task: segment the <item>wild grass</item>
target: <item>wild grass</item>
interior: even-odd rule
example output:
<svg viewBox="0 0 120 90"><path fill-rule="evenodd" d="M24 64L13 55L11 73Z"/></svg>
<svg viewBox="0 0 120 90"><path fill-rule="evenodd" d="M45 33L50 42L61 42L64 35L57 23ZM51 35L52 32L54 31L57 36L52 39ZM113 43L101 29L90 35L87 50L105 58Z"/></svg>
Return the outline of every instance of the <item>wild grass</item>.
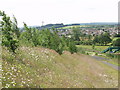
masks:
<svg viewBox="0 0 120 90"><path fill-rule="evenodd" d="M95 46L94 49L93 49L92 45L77 45L78 48L82 48L90 50L93 50L100 51L101 52L109 47L110 46Z"/></svg>
<svg viewBox="0 0 120 90"><path fill-rule="evenodd" d="M111 60L109 62L107 59L107 63L108 62L115 65L119 65L120 66L119 62L118 64L118 59L120 59L120 55L119 54L109 53L101 53L101 52L109 47L110 46L95 46L94 50L92 46L93 45L77 45L78 51L83 54L91 55L91 53L95 55L100 55L98 56L103 57Z"/></svg>
<svg viewBox="0 0 120 90"><path fill-rule="evenodd" d="M118 87L118 75L117 71L110 67L102 63L95 60L87 55L79 54L76 53L72 54L70 52L64 51L65 52L61 55L60 55L53 50L45 48L39 47L29 47L21 46L23 47L19 47L15 54L13 54L10 52L4 47L3 46L2 55L2 71L3 69L2 78L2 87L5 88L29 88L27 87L36 88L40 88L38 87L45 88L114 88Z"/></svg>

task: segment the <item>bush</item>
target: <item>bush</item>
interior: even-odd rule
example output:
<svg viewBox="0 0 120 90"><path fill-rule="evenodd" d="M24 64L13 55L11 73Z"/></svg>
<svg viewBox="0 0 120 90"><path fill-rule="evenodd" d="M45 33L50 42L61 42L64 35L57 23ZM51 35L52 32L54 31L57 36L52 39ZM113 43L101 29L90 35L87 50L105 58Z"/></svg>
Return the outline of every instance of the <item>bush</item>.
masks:
<svg viewBox="0 0 120 90"><path fill-rule="evenodd" d="M15 21L12 22L10 19L11 18L4 13L5 12L0 11L0 16L2 16L2 21L0 22L1 26L0 27L2 31L2 45L6 46L8 49L14 53L15 53L16 48L17 50L18 44L18 39L19 35L16 35L20 32L19 31L17 27L17 24L14 23ZM17 28L12 28L15 27Z"/></svg>
<svg viewBox="0 0 120 90"><path fill-rule="evenodd" d="M75 52L77 52L77 47L75 45L74 41L70 41L72 42L69 42L69 50L71 53L72 54Z"/></svg>
<svg viewBox="0 0 120 90"><path fill-rule="evenodd" d="M24 31L20 33L18 28L17 25L17 21L15 17L14 16L14 20L13 23L10 19L10 17L8 17L5 13L0 11L0 16L2 16L3 17L1 22L0 25L1 23L2 33L2 45L6 46L11 51L15 53L16 48L17 50L18 44L19 41L19 44L29 46L41 46L52 49L59 53L60 54L62 54L63 50L68 50L72 53L77 52L77 49L75 45L74 41L72 41L68 38L64 37L63 38L59 37L58 32L58 31L53 29L53 30L46 29L44 30L40 30L33 28L29 28L24 22Z"/></svg>
<svg viewBox="0 0 120 90"><path fill-rule="evenodd" d="M113 46L120 46L120 39L116 39L118 40L113 41Z"/></svg>

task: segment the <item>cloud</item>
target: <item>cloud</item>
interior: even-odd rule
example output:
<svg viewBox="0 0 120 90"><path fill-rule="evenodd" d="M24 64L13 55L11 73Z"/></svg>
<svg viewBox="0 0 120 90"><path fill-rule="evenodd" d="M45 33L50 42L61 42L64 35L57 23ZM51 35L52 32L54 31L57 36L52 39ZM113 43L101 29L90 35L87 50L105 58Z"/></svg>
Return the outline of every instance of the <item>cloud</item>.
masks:
<svg viewBox="0 0 120 90"><path fill-rule="evenodd" d="M41 25L42 20L43 22L44 20L45 24L52 23L73 23L90 22L117 22L117 18L118 12L117 7L118 9L118 1L120 0L1 0L1 2L0 9L5 11L8 15L12 16L14 14L16 17L18 21L19 26L20 26L24 25L22 23L23 21L27 23L29 25Z"/></svg>

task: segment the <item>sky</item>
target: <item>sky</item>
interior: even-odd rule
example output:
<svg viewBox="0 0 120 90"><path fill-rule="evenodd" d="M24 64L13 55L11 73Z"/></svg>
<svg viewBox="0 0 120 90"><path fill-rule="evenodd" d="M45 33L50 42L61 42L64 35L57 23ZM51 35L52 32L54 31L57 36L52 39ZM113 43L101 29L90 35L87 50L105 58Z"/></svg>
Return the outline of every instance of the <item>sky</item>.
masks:
<svg viewBox="0 0 120 90"><path fill-rule="evenodd" d="M23 26L23 22L24 22L29 26L41 26L43 21L44 22L43 25L49 24L62 23L66 24L77 23L82 23L99 22L118 22L118 4L119 0L0 0L0 10L5 11L5 13L11 17L14 15L17 19L18 22L18 26L21 27Z"/></svg>

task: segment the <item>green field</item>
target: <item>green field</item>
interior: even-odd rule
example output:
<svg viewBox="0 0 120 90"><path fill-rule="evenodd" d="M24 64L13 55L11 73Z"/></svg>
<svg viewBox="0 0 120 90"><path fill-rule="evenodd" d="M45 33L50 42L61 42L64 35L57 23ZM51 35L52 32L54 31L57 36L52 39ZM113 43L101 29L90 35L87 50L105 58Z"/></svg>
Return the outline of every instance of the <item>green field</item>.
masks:
<svg viewBox="0 0 120 90"><path fill-rule="evenodd" d="M78 52L85 54L89 54L87 55L92 54L97 55L101 53L101 52L109 47L110 46L94 46L94 49L92 45L76 45L76 46L78 50ZM104 54L101 55L106 56Z"/></svg>
<svg viewBox="0 0 120 90"><path fill-rule="evenodd" d="M78 48L82 48L90 50L93 50L100 51L101 52L109 47L110 46L95 46L94 49L92 47L92 45L77 45Z"/></svg>
<svg viewBox="0 0 120 90"><path fill-rule="evenodd" d="M71 26L67 26L60 28L57 29L70 29L74 27L77 27L75 28L80 27L82 26L79 25L75 25Z"/></svg>
<svg viewBox="0 0 120 90"><path fill-rule="evenodd" d="M106 58L106 59L110 59L110 61L107 60L107 62L111 63L112 64L120 66L120 64L118 62L118 58L120 58L118 54L112 53L112 54L108 52L106 53L101 53L101 52L109 47L110 46L95 46L93 50L93 48L92 45L77 45L78 51L78 52L89 55L95 55Z"/></svg>

